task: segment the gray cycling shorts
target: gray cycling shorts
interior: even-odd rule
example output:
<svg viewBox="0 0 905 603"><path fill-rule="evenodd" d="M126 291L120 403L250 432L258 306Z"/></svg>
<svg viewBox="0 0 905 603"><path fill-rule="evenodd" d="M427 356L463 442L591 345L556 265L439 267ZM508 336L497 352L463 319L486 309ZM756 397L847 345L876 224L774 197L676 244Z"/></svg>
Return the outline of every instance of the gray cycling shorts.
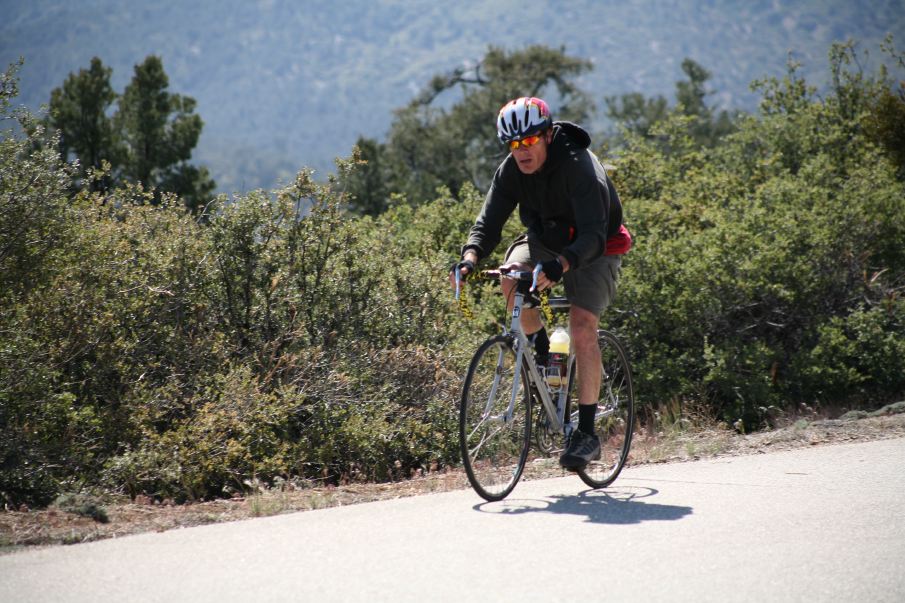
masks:
<svg viewBox="0 0 905 603"><path fill-rule="evenodd" d="M599 316L615 297L618 277L620 272L622 255L610 255L600 257L574 270L570 270L563 275L563 283L566 297L570 300L571 304L589 311ZM519 263L535 266L538 262L554 259L560 255L525 235L521 235L507 249L505 263Z"/></svg>

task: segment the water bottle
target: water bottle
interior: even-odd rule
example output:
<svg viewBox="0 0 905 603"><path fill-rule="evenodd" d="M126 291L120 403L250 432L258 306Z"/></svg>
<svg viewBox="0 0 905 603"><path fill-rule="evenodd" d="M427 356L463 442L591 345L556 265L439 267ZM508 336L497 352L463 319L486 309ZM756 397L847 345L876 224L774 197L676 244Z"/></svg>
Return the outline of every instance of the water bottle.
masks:
<svg viewBox="0 0 905 603"><path fill-rule="evenodd" d="M549 362L546 373L548 385L552 388L557 388L564 384L566 375L567 365L570 347L570 338L568 332L561 326L556 328L550 338L550 347Z"/></svg>

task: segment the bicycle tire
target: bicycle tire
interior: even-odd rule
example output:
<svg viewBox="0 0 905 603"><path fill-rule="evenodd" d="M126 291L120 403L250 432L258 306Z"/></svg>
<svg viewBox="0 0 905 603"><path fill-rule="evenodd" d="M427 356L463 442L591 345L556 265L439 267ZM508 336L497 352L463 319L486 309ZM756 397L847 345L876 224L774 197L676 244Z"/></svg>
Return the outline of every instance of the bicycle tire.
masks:
<svg viewBox="0 0 905 603"><path fill-rule="evenodd" d="M520 478L526 463L531 439L531 396L526 365L515 366L516 356L511 337L500 335L486 340L478 349L471 361L463 386L460 402L459 432L462 460L470 483L475 491L487 501L500 501L511 492ZM516 378L521 382L511 420L504 420Z"/></svg>
<svg viewBox="0 0 905 603"><path fill-rule="evenodd" d="M578 472L584 483L593 488L603 488L612 483L618 476L624 466L630 451L635 418L635 411L631 368L625 350L617 338L611 333L600 329L598 336L601 352L601 385L595 424L595 428L601 443L601 458L590 463ZM570 388L577 384L570 381ZM574 392L573 399L577 399L577 392Z"/></svg>

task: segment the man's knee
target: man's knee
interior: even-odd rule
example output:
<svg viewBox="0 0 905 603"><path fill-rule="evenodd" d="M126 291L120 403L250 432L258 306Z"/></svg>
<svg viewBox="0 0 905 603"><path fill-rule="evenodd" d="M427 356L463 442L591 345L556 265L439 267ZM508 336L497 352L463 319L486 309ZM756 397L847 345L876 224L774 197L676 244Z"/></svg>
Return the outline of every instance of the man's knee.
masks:
<svg viewBox="0 0 905 603"><path fill-rule="evenodd" d="M589 344L597 340L598 317L593 313L578 307L573 306L570 315L570 327L572 332L572 336L576 345Z"/></svg>

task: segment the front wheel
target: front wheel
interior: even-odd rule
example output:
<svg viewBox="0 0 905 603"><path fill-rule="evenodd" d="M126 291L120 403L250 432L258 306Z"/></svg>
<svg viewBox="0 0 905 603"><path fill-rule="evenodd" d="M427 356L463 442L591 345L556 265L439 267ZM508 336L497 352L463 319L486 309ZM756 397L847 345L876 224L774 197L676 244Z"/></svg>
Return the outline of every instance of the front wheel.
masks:
<svg viewBox="0 0 905 603"><path fill-rule="evenodd" d="M499 501L510 493L520 478L527 459L531 433L531 398L526 367L517 365L511 338L498 335L484 342L473 357L464 382L460 405L460 447L463 461L469 481L476 492L487 501Z"/></svg>
<svg viewBox="0 0 905 603"><path fill-rule="evenodd" d="M617 478L627 459L631 444L635 413L631 370L626 353L616 337L610 333L602 330L597 333L601 352L601 381L595 423L595 428L601 444L601 458L588 464L585 468L578 472L582 480L591 488L602 488L610 484ZM577 387L580 375L569 385L576 388L572 395L573 401L578 399Z"/></svg>

